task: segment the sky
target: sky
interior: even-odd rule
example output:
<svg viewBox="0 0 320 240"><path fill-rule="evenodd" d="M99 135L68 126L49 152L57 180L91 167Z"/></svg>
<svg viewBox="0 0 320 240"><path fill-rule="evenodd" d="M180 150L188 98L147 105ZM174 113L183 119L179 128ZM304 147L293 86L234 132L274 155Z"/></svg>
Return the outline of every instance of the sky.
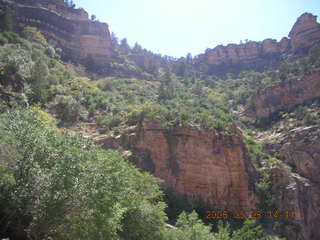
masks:
<svg viewBox="0 0 320 240"><path fill-rule="evenodd" d="M152 51L152 52L175 57L186 56L188 52L194 56L204 52L208 48L213 48L218 45L226 45L232 43L239 43L246 39L254 41L261 41L267 38L281 40L282 37L288 36L291 29L297 18L305 12L309 12L315 15L320 16L320 0L73 0L77 7L83 7L90 15L95 14L99 21L108 23L110 32L114 32L119 39L126 38L132 47L137 41L142 47Z"/></svg>

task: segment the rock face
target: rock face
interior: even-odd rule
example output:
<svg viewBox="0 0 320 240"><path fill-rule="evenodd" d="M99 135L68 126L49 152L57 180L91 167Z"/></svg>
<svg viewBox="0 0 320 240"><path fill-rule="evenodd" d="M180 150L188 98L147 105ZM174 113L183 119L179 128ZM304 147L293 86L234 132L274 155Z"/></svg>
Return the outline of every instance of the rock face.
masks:
<svg viewBox="0 0 320 240"><path fill-rule="evenodd" d="M89 20L87 12L82 9L74 9L63 4L57 4L47 0L43 1L29 0L25 1L19 0L11 2L16 15L16 24L19 29L21 29L26 26L32 26L37 28L48 37L49 40L63 49L66 57L74 61L79 62L91 61L98 65L108 62L114 54L114 52L107 24L96 21ZM0 1L0 5L7 6L9 2Z"/></svg>
<svg viewBox="0 0 320 240"><path fill-rule="evenodd" d="M178 192L193 197L200 197L202 200L212 204L218 208L223 209L243 210L248 211L255 209L257 199L254 193L254 171L246 157L246 149L242 140L241 133L237 131L234 126L234 135L223 135L213 130L206 130L194 128L187 128L179 127L169 128L165 127L159 123L154 122L146 122L127 133L127 137L102 139L97 142L101 144L106 148L117 148L120 146L133 150L132 161L139 167L150 172L155 176L163 179L166 187L173 189Z"/></svg>
<svg viewBox="0 0 320 240"><path fill-rule="evenodd" d="M284 38L279 42L272 39L267 39L261 42L250 41L246 43L237 45L238 44L230 44L226 46L220 45L212 49L208 49L205 54L200 56L199 61L204 62L208 65L208 71L212 73L229 72L245 69L251 69L262 70L263 68L275 65L279 60L282 54L287 53L305 52L307 50L315 44L320 42L320 25L317 21L317 17L309 13L306 13L299 17L289 34L289 38Z"/></svg>
<svg viewBox="0 0 320 240"><path fill-rule="evenodd" d="M285 81L276 86L268 87L264 89L258 91L250 100L247 106L245 113L246 115L254 117L258 119L268 118L273 114L280 110L285 109L291 108L299 104L305 103L306 101L311 100L315 98L320 97L320 73L318 72L307 76L300 80Z"/></svg>
<svg viewBox="0 0 320 240"><path fill-rule="evenodd" d="M287 169L281 168L274 168L271 172L271 179L273 186L273 193L276 198L275 200L277 208L281 211L288 211L295 210L295 217L292 223L288 225L286 225L281 229L286 237L291 240L315 240L320 239L320 234L319 230L320 226L320 190L319 185L314 184L309 180L298 175L290 173Z"/></svg>
<svg viewBox="0 0 320 240"><path fill-rule="evenodd" d="M292 222L281 227L281 229L287 238L291 240L315 240L320 239L320 235L319 231L320 225L320 143L320 125L314 125L294 128L274 138L272 141L268 140L264 142L264 147L267 152L272 153L278 153L279 158L291 169L281 166L277 166L272 169L270 174L273 188L272 191L275 198L276 208L282 211L289 211L294 210L296 215Z"/></svg>
<svg viewBox="0 0 320 240"><path fill-rule="evenodd" d="M298 51L302 51L309 48L311 46L320 41L320 25L317 21L317 17L306 13L301 16L300 16L295 24L289 34L293 51L297 52Z"/></svg>
<svg viewBox="0 0 320 240"><path fill-rule="evenodd" d="M288 165L292 166L295 172L304 177L309 179L310 181L319 185L320 187L320 130L319 126L312 126L296 130L294 134L290 135L282 141L284 143L279 151L284 160Z"/></svg>

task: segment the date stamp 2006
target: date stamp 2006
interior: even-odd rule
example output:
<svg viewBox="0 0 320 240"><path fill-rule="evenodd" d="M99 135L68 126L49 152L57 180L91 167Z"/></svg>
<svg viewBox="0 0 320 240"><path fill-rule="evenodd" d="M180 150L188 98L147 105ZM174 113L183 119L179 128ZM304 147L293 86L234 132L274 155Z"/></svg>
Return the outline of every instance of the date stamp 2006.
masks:
<svg viewBox="0 0 320 240"><path fill-rule="evenodd" d="M257 210L253 210L249 212L249 213L243 210L235 210L231 211L223 210L225 211L218 210L206 211L206 214L205 219L249 219L271 218L274 219L294 219L296 218L296 214L294 209L292 210L288 210L282 211L278 210L274 209L276 210L265 211Z"/></svg>

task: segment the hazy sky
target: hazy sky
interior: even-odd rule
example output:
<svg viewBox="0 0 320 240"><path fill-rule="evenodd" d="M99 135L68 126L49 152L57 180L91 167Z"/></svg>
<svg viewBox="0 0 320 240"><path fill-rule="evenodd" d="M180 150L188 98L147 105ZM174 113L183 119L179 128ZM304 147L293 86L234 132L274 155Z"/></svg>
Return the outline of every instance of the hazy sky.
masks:
<svg viewBox="0 0 320 240"><path fill-rule="evenodd" d="M87 10L90 14L95 14L100 21L108 23L110 31L115 33L120 39L126 37L130 45L134 45L136 41L143 47L156 53L177 57L184 56L189 52L196 55L204 52L206 48L212 48L220 44L226 45L230 43L238 43L242 40L248 39L249 40L261 41L266 38L271 38L279 40L283 37L287 35L298 17L306 11L318 16L320 15L320 0L73 0L77 7L82 7Z"/></svg>

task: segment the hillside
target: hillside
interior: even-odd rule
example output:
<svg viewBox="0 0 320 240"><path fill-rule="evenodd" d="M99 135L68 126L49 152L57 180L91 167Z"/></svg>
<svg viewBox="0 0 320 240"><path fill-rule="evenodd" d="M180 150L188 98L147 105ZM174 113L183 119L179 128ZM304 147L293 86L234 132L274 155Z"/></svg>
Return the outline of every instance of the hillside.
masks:
<svg viewBox="0 0 320 240"><path fill-rule="evenodd" d="M320 214L320 144L320 25L311 13L304 13L297 20L287 37L278 42L269 38L259 43L251 41L237 45L218 46L196 56L177 59L152 53L138 44L131 48L125 39L120 41L109 33L107 24L90 18L85 10L63 1L17 0L0 0L0 239L24 240L31 239L117 239L121 240L180 239L212 240L261 239L319 240Z"/></svg>

